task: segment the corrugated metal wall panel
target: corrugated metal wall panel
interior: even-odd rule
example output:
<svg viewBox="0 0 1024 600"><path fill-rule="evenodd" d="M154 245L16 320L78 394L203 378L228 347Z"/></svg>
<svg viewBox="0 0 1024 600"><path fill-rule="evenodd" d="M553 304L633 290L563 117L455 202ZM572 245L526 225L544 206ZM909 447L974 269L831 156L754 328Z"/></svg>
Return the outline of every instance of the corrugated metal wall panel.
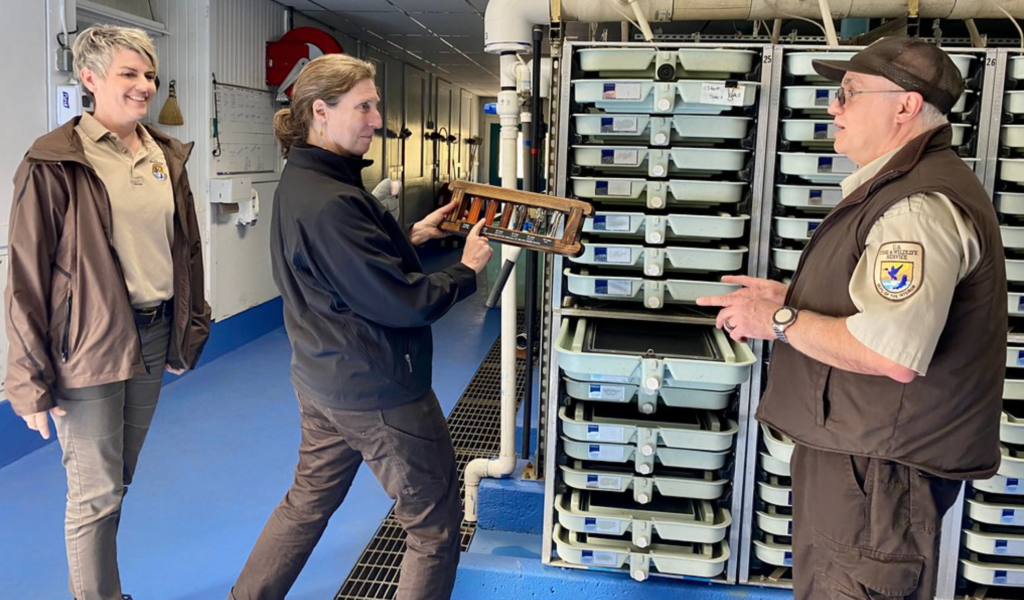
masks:
<svg viewBox="0 0 1024 600"><path fill-rule="evenodd" d="M253 189L259 194L260 216L255 224L242 226L236 224L235 215L216 207L210 209L211 289L210 295L214 320L222 320L276 297L278 293L272 279L269 248L269 226L280 165L277 173L259 173L250 175ZM267 42L279 39L284 33L284 8L269 0L210 0L210 68L220 83L259 89L268 89L265 83L265 47Z"/></svg>
<svg viewBox="0 0 1024 600"><path fill-rule="evenodd" d="M199 223L204 227L203 233L207 299L210 297L211 281L208 211L208 179L210 171L210 119L212 100L212 86L210 82L209 23L209 0L154 0L153 5L156 19L164 23L170 34L154 39L160 66L161 87L150 109L150 121L158 128L182 141L195 143L187 167L195 201ZM168 83L175 79L177 99L185 125L171 126L156 124L157 117L168 97Z"/></svg>
<svg viewBox="0 0 1024 600"><path fill-rule="evenodd" d="M284 33L284 10L282 6L268 0L215 0L211 5L211 63L219 81L254 88L265 89L265 43L277 39Z"/></svg>

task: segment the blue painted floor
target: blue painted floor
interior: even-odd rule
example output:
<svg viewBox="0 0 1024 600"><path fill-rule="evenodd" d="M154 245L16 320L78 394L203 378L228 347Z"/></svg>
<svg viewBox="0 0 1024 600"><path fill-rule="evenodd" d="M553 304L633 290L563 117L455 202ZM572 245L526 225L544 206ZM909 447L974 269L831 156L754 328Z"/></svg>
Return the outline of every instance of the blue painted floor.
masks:
<svg viewBox="0 0 1024 600"><path fill-rule="evenodd" d="M166 386L123 513L119 549L123 588L138 600L216 600L225 598L263 524L291 482L299 439L298 412L288 376L289 348L284 329L279 329ZM69 598L63 539L63 515L66 490L58 445L51 444L0 470L0 599L57 600ZM365 467L358 475L342 508L338 511L288 598L296 600L330 600L392 504ZM448 414L499 333L499 313L484 308L484 291L458 305L435 326L434 390ZM426 261L428 272L458 258L458 254L445 254Z"/></svg>

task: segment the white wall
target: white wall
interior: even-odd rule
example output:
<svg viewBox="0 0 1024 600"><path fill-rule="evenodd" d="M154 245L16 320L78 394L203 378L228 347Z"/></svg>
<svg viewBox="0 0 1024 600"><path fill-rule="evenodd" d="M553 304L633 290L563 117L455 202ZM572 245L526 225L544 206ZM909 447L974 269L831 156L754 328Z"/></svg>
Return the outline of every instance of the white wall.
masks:
<svg viewBox="0 0 1024 600"><path fill-rule="evenodd" d="M48 42L52 37L47 20L48 2L13 2L4 9L4 18L0 20L0 36L6 47L18 49L17 57L8 54L3 63L4 78L16 86L8 93L0 95L0 113L3 117L3 136L0 145L0 246L6 248L7 242L9 216L13 193L12 178L19 163L34 140L49 130L49 75L54 65Z"/></svg>
<svg viewBox="0 0 1024 600"><path fill-rule="evenodd" d="M272 279L270 260L270 217L281 164L276 173L252 174L251 179L260 199L260 218L253 226L237 226L234 214L224 214L217 206L209 209L210 297L214 320L221 320L277 297L278 293ZM210 0L210 70L215 73L218 82L259 89L267 89L265 82L265 45L267 41L276 40L284 33L284 8L269 0Z"/></svg>
<svg viewBox="0 0 1024 600"><path fill-rule="evenodd" d="M48 131L50 118L50 79L53 69L49 41L53 36L48 20L49 2L14 2L5 7L4 18L0 20L0 37L8 48L18 48L18 57L8 56L3 65L3 72L7 81L16 83L16 93L0 94L0 113L3 117L3 135L0 142L0 298L6 284L7 274L7 248L9 216L14 194L13 177L19 163L34 140ZM0 317L0 392L3 388L3 379L6 367L7 339L2 317Z"/></svg>

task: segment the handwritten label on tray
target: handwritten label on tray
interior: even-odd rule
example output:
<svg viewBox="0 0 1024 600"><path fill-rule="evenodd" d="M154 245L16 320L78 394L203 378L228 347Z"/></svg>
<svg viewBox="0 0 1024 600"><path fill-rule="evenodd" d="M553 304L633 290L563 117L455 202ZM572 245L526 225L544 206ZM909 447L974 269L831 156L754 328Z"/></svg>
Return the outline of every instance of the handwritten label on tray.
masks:
<svg viewBox="0 0 1024 600"><path fill-rule="evenodd" d="M705 82L701 84L700 101L701 104L707 104L731 106L744 106L746 86L736 84L735 82Z"/></svg>

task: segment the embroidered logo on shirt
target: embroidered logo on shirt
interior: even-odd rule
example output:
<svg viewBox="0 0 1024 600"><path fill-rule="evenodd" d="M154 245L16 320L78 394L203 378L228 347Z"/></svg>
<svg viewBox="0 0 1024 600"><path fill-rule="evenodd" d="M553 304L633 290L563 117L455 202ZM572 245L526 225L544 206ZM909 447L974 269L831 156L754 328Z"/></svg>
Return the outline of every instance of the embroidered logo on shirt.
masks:
<svg viewBox="0 0 1024 600"><path fill-rule="evenodd" d="M921 244L910 242L894 242L882 245L878 252L875 262L875 288L882 297L892 301L902 301L914 295L920 288L924 275L924 250Z"/></svg>
<svg viewBox="0 0 1024 600"><path fill-rule="evenodd" d="M152 168L152 173L155 179L162 181L166 179L167 177L166 171L164 165L154 162Z"/></svg>

